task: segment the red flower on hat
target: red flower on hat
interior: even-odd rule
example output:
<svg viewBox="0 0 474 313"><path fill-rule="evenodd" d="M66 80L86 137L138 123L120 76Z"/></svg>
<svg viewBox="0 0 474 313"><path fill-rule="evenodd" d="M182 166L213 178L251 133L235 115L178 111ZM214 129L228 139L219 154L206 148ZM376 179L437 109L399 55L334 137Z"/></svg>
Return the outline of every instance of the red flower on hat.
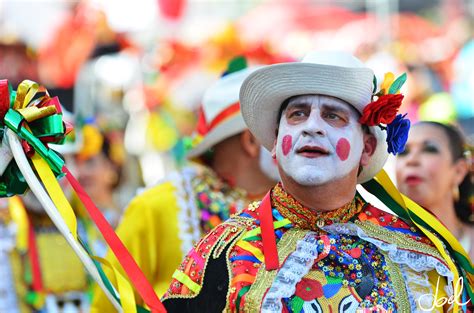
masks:
<svg viewBox="0 0 474 313"><path fill-rule="evenodd" d="M322 286L320 282L315 280L304 278L296 285L296 288L295 295L299 297L305 301L310 301L317 298L321 297L323 295L323 291Z"/></svg>
<svg viewBox="0 0 474 313"><path fill-rule="evenodd" d="M364 108L361 118L359 120L360 123L369 126L373 126L377 125L381 123L386 124L390 124L394 120L403 100L404 96L401 94L387 94L379 96L377 100L370 103Z"/></svg>

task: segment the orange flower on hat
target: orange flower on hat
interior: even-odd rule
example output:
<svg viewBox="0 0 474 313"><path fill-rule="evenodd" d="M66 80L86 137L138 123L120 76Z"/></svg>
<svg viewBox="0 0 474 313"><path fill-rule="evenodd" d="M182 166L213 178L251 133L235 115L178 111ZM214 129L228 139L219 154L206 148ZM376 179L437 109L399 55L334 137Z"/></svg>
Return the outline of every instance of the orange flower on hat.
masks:
<svg viewBox="0 0 474 313"><path fill-rule="evenodd" d="M364 108L361 118L359 120L360 123L369 126L374 126L380 124L390 124L394 120L401 105L404 97L402 94L389 94L385 95L381 95L377 100L370 103Z"/></svg>

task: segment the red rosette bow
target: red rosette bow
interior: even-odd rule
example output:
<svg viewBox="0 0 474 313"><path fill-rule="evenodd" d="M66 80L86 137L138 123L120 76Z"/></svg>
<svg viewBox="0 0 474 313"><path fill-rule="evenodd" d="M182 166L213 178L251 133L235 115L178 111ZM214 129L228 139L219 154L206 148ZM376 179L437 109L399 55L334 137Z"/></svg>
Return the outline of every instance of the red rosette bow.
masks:
<svg viewBox="0 0 474 313"><path fill-rule="evenodd" d="M364 108L362 115L359 120L360 123L364 125L371 126L379 125L380 123L385 124L389 124L394 120L401 105L404 97L404 95L400 94L388 94L379 96L377 100L370 103Z"/></svg>

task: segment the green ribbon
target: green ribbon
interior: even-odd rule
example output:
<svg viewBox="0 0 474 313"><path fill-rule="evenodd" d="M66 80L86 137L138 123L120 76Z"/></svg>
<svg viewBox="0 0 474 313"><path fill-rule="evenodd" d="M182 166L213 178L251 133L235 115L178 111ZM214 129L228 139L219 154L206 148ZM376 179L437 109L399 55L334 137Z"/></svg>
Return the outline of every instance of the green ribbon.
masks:
<svg viewBox="0 0 474 313"><path fill-rule="evenodd" d="M240 312L240 304L243 296L247 293L251 286L252 285L247 285L243 287L242 287L237 296L236 303L236 312Z"/></svg>
<svg viewBox="0 0 474 313"><path fill-rule="evenodd" d="M96 260L92 258L92 260L106 288L117 302L121 305L121 302L116 293L112 284L106 275L100 263ZM84 241L79 238L79 241L83 247L90 256L94 255L90 247L87 242ZM150 313L150 311L139 305L136 305L137 312L140 313Z"/></svg>

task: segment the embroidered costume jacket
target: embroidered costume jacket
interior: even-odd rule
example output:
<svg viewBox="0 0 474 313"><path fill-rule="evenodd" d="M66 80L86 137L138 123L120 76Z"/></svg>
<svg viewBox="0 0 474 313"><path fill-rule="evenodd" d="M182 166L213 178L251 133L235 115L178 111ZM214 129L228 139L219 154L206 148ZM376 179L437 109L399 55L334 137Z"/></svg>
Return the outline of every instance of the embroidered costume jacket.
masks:
<svg viewBox="0 0 474 313"><path fill-rule="evenodd" d="M404 312L443 311L446 307L433 307L434 296L449 297L453 290L445 287L452 281L452 275L443 259L431 242L417 229L400 218L366 203L358 193L350 203L334 211L317 215L300 204L279 185L272 190L271 197L273 220L277 242L279 265L277 270L267 271L265 267L262 238L259 223L259 202L254 202L245 209L214 229L193 248L173 275L173 280L164 298L164 304L170 312L304 312L372 312L378 308L381 312Z"/></svg>

